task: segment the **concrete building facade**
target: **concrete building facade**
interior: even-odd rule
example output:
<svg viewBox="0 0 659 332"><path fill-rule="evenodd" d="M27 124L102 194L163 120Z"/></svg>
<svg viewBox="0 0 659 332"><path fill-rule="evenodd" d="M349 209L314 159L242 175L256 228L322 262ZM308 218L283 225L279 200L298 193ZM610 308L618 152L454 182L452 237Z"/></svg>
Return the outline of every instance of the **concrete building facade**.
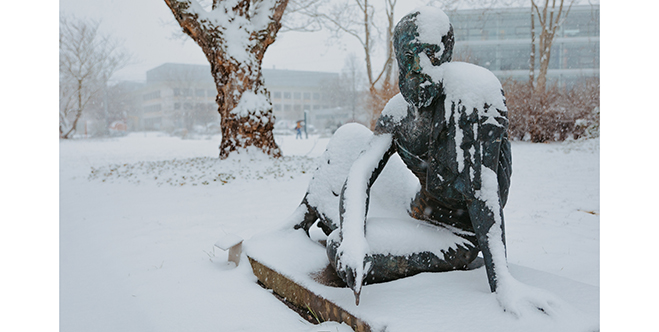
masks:
<svg viewBox="0 0 659 332"><path fill-rule="evenodd" d="M199 65L167 63L147 71L147 83L137 92L140 96L141 110L135 118L138 123L133 123L132 127L141 130L170 130L182 128L190 129L195 127L216 125L220 122L215 100L217 93L208 65ZM334 80L338 79L339 75L335 73L296 71L290 70L262 69L266 87L270 93L275 117L279 120L301 120L304 116L304 112L329 108L335 106L336 102L328 88Z"/></svg>
<svg viewBox="0 0 659 332"><path fill-rule="evenodd" d="M531 48L531 8L500 8L490 9L455 10L447 13L454 28L456 44L454 50L454 59L474 63L489 69L500 79L528 80ZM552 46L548 74L548 81L556 81L563 86L585 77L599 77L600 55L600 12L599 5L581 5L572 7L567 17L558 30ZM535 28L539 29L540 25L536 14ZM537 72L539 66L539 60L537 56L535 66ZM536 34L536 55L537 51L538 34Z"/></svg>

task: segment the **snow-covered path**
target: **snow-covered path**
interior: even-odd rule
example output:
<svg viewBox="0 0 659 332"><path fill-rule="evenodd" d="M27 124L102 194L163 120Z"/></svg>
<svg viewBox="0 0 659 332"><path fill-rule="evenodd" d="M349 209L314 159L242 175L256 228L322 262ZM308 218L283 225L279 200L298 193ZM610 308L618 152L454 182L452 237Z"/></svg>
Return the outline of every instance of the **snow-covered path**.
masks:
<svg viewBox="0 0 659 332"><path fill-rule="evenodd" d="M263 230L274 227L292 212L303 196L315 165L312 159L322 154L328 139L312 137L308 140L296 140L291 136L276 137L287 158L278 163L256 156L243 156L220 162L216 160L219 137L202 140L183 140L152 133L140 133L117 139L60 141L60 331L308 331L316 329L257 285L246 260L235 269L226 263L227 254L212 246L222 234L235 233L246 239ZM506 217L509 261L599 287L599 141L569 144L545 144L513 143L513 177ZM213 172L225 175L192 181ZM102 172L88 180L92 167ZM157 176L154 168L168 168Z"/></svg>

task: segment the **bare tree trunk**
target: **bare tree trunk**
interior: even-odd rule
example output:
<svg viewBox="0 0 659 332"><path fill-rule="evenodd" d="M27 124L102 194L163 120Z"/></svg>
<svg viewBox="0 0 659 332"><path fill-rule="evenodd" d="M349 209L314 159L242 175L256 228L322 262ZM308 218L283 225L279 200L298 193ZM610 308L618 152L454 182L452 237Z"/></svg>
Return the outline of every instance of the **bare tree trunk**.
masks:
<svg viewBox="0 0 659 332"><path fill-rule="evenodd" d="M275 121L268 93L263 82L260 63L258 68L246 68L230 63L225 63L226 66L218 67L211 64L211 70L218 92L216 99L221 117L222 139L220 147L220 158L224 159L232 152L240 148L244 149L250 146L257 147L267 154L277 157L281 157L281 152L274 139L273 130ZM242 98L247 93L254 93L249 96L260 96L267 97L268 108L259 115L257 110L253 114L250 109L245 112L235 112Z"/></svg>
<svg viewBox="0 0 659 332"><path fill-rule="evenodd" d="M536 34L535 29L535 20L534 9L535 8L531 7L531 50L529 62L529 83L532 88L534 86L535 78L535 51L536 53L535 44L535 38Z"/></svg>
<svg viewBox="0 0 659 332"><path fill-rule="evenodd" d="M394 11L396 4L397 0L387 0L386 7L387 22L386 43L386 51L387 59L384 65L385 76L384 77L384 84L390 84L392 75L394 62L393 45L393 30L395 26L394 17Z"/></svg>
<svg viewBox="0 0 659 332"><path fill-rule="evenodd" d="M534 0L531 0L532 10L535 10L541 27L541 31L539 37L539 45L538 49L540 60L540 66L535 91L541 93L545 91L546 83L546 77L548 70L553 42L557 31L564 21L570 10L574 0L570 0L568 8L564 11L564 0L559 0L558 9L556 9L556 4L557 0L553 0L550 8L549 0L545 0L544 5L541 12Z"/></svg>
<svg viewBox="0 0 659 332"><path fill-rule="evenodd" d="M370 123L371 129L374 129L375 125L384 106L388 100L384 100L383 97L387 97L390 93L391 87L391 78L393 70L394 59L393 48L393 31L395 27L394 16L394 11L397 0L385 0L385 8L387 19L387 24L385 37L386 51L386 59L381 71L377 77L373 78L371 71L370 50L366 57L367 63L367 74L369 81L369 92L371 100L371 108L372 114ZM378 82L383 82L379 92L377 86ZM365 24L365 28L368 29L368 24Z"/></svg>
<svg viewBox="0 0 659 332"><path fill-rule="evenodd" d="M261 63L267 47L275 41L275 37L281 26L280 21L289 0L252 1L242 0L228 5L226 0L214 0L212 6L213 15L209 15L195 0L165 0L184 32L192 38L201 48L210 64L212 74L218 93L216 100L221 118L222 138L219 155L223 160L232 152L254 146L267 154L276 157L281 156L281 151L275 142L273 134L274 120L269 94L264 85L261 70ZM236 43L243 43L241 47L236 47Z"/></svg>

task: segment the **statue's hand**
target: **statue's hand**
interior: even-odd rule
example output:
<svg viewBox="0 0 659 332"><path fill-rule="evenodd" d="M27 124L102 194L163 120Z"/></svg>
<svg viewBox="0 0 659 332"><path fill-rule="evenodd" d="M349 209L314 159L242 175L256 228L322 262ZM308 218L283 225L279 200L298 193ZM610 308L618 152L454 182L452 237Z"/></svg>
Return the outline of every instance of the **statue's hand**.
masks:
<svg viewBox="0 0 659 332"><path fill-rule="evenodd" d="M512 314L517 317L522 316L524 312L532 311L543 313L550 316L554 316L557 310L561 305L561 300L547 291L537 288L529 286L518 281L508 274L506 277L497 281L496 298L504 311Z"/></svg>
<svg viewBox="0 0 659 332"><path fill-rule="evenodd" d="M355 297L356 305L359 305L360 294L363 282L370 271L371 265L370 259L366 254L368 251L368 245L365 239L361 239L364 241L348 241L344 240L339 246L333 258L336 271L340 278L345 281L348 286L353 290Z"/></svg>

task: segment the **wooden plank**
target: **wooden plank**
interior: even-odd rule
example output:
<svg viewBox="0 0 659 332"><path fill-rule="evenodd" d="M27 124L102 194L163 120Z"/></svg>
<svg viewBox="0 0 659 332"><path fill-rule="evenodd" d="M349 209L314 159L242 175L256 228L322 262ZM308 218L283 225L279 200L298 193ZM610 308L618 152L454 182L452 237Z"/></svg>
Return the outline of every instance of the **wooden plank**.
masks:
<svg viewBox="0 0 659 332"><path fill-rule="evenodd" d="M342 322L352 327L355 332L371 332L371 327L366 323L341 307L304 287L295 282L258 261L248 256L251 265L254 273L260 282L291 303L302 309L313 311L321 320L330 321Z"/></svg>

